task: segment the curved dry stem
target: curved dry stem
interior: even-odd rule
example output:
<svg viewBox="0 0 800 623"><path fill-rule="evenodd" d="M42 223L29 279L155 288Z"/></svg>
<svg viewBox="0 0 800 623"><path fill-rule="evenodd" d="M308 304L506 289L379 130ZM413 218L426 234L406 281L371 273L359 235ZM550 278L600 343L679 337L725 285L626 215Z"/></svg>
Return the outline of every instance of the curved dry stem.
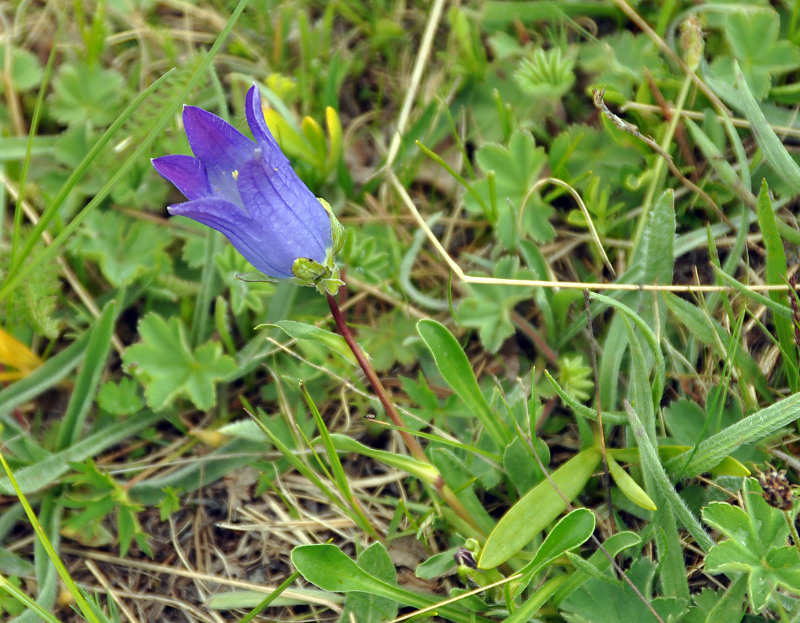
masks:
<svg viewBox="0 0 800 623"><path fill-rule="evenodd" d="M530 196L537 190L548 183L556 185L568 191L575 200L583 214L590 232L590 236L602 258L605 265L612 275L617 275L605 251L588 209L577 190L571 185L557 178L551 177L547 177L539 180L531 186L523 199L518 218L518 230L521 226L522 216Z"/></svg>

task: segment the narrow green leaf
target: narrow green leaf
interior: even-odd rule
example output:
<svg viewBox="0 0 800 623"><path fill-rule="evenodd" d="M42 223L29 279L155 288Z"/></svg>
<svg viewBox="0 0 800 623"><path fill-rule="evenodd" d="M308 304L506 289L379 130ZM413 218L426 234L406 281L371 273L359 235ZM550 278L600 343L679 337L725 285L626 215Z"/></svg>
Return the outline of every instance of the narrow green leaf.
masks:
<svg viewBox="0 0 800 623"><path fill-rule="evenodd" d="M631 501L642 508L651 511L657 510L657 506L642 488L636 482L616 461L611 454L607 454L607 459L609 471L612 477L622 493Z"/></svg>
<svg viewBox="0 0 800 623"><path fill-rule="evenodd" d="M504 620L504 623L526 623L532 620L535 614L545 605L552 595L556 593L564 584L567 580L566 574L548 579L542 586L538 587L532 596L522 602L519 608L512 613L509 617Z"/></svg>
<svg viewBox="0 0 800 623"><path fill-rule="evenodd" d="M443 479L469 513L470 517L474 520L482 531L487 534L494 528L495 522L478 498L471 484L476 478L467 467L453 452L446 448L434 448L428 452L432 463L439 471Z"/></svg>
<svg viewBox="0 0 800 623"><path fill-rule="evenodd" d="M512 440L513 436L505 423L491 409L482 393L466 355L450 332L441 324L433 320L424 319L417 322L417 330L433 356L437 366L444 379L478 418L498 448L502 449Z"/></svg>
<svg viewBox="0 0 800 623"><path fill-rule="evenodd" d="M179 94L174 99L171 106L166 106L159 117L153 120L149 133L141 140L133 151L108 179L101 189L96 192L91 200L59 233L50 244L27 262L23 263L46 227L56 214L58 209L101 150L142 102L163 83L168 74L162 76L140 94L117 119L63 185L56 198L48 204L48 208L41 217L28 242L17 258L17 262L10 269L0 289L0 301L5 299L20 280L29 275L39 263L52 259L67 239L93 210L103 202L111 191L136 163L140 162L146 151L163 130L191 90L205 73L247 4L247 0L239 0L222 30L198 67Z"/></svg>
<svg viewBox="0 0 800 623"><path fill-rule="evenodd" d="M652 389L653 402L657 404L661 399L666 383L666 366L664 356L655 333L642 317L637 314L627 305L607 296L597 293L590 293L591 298L597 301L614 308L620 312L637 327L649 348L655 362ZM604 413L604 422L606 417Z"/></svg>
<svg viewBox="0 0 800 623"><path fill-rule="evenodd" d="M598 448L592 447L581 452L554 471L551 476L534 487L505 513L489 536L480 556L478 563L481 568L490 569L498 566L522 550L536 535L542 531L566 509L567 505L564 498L570 502L582 491L600 461L601 456ZM558 488L559 492L554 489L553 485Z"/></svg>
<svg viewBox="0 0 800 623"><path fill-rule="evenodd" d="M45 556L73 598L82 615L91 623L101 623L87 602L83 592L79 590L60 557L58 551L60 536L61 505L55 502L52 497L48 496L41 512L43 519L41 524L20 487L4 456L0 452L0 461L13 491L24 508L27 518L37 537L35 555L35 560L40 589L38 604L44 606L45 602L52 602L55 595L55 582L50 591L50 580L45 578L53 573L44 562Z"/></svg>
<svg viewBox="0 0 800 623"><path fill-rule="evenodd" d="M716 319L710 318L700 309L670 292L661 292L669 309L678 321L688 329L692 337L699 339L702 343L717 350L721 357L726 358L729 354L723 349L728 348L734 350L730 355L737 368L741 377L754 384L761 394L767 396L772 395L758 366L749 354L741 348L738 342L732 340L729 334Z"/></svg>
<svg viewBox="0 0 800 623"><path fill-rule="evenodd" d="M740 95L744 114L750 124L752 131L759 146L763 152L767 165L796 191L800 193L800 168L788 152L775 132L771 127L750 90L737 64L734 60L735 66L736 83L735 87Z"/></svg>
<svg viewBox="0 0 800 623"><path fill-rule="evenodd" d="M691 478L708 471L741 446L761 440L783 427L793 423L800 418L800 393L796 393L757 412L750 415L700 443L694 457L684 470L684 476ZM680 464L680 458L667 463L668 468L674 468Z"/></svg>
<svg viewBox="0 0 800 623"><path fill-rule="evenodd" d="M786 282L788 274L786 257L769 193L769 188L764 178L758 197L757 210L758 219L766 254L766 283L772 285L780 285ZM796 392L798 388L798 379L796 371L789 365L789 361L797 362L797 348L794 341L794 331L791 320L778 315L774 316L779 345L783 355L783 370L792 392ZM786 293L771 291L768 297L773 301L782 305L787 298Z"/></svg>
<svg viewBox="0 0 800 623"><path fill-rule="evenodd" d="M596 410L581 403L577 400L567 394L564 390L552 376L545 368L544 375L551 384L554 390L566 405L576 414L588 419L596 421L598 419ZM628 422L627 418L623 413L615 412L602 411L602 417L604 424L624 425Z"/></svg>
<svg viewBox="0 0 800 623"><path fill-rule="evenodd" d="M715 272L720 280L726 285L732 287L749 299L760 305L764 305L777 317L790 320L793 316L792 310L787 306L773 300L753 290L733 277L714 266Z"/></svg>
<svg viewBox="0 0 800 623"><path fill-rule="evenodd" d="M209 315L209 307L217 272L215 261L222 235L214 230L206 231L204 255L201 277L193 311L189 335L189 342L192 348L196 348L206 335L206 327Z"/></svg>
<svg viewBox="0 0 800 623"><path fill-rule="evenodd" d="M288 589L301 575L296 571L265 597L265 592L260 590L235 590L228 592L219 592L208 597L204 604L207 608L217 610L231 610L245 608L253 608L252 612L237 623L248 623L268 606L279 607L305 605L318 605L329 606L344 602L344 597L316 589Z"/></svg>
<svg viewBox="0 0 800 623"><path fill-rule="evenodd" d="M256 423L269 438L274 445L299 473L309 480L313 484L337 507L339 508L353 520L358 525L359 519L339 498L329 485L290 448L284 444L276 434L272 431L261 421L253 416Z"/></svg>
<svg viewBox="0 0 800 623"><path fill-rule="evenodd" d="M259 325L256 328L257 330L264 327L276 327L280 329L290 337L302 340L307 340L321 344L339 355L353 365L357 365L357 360L344 339L341 335L331 332L309 324L288 320L282 320L275 323Z"/></svg>
<svg viewBox="0 0 800 623"><path fill-rule="evenodd" d="M656 501L659 506L659 513L669 513L679 520L704 550L707 551L715 544L703 529L696 517L691 513L675 490L661 464L656 447L651 442L635 410L626 401L625 406L635 438L639 447L645 472L653 478L652 482L658 493ZM667 503L662 505L659 498L663 498ZM678 552L682 551L679 544Z"/></svg>
<svg viewBox="0 0 800 623"><path fill-rule="evenodd" d="M334 433L329 436L338 451L352 452L378 460L390 466L401 470L429 484L434 484L440 476L438 470L431 464L422 462L410 456L374 449L363 444L348 436Z"/></svg>
<svg viewBox="0 0 800 623"><path fill-rule="evenodd" d="M705 159L713 168L723 185L734 190L739 197L751 204L753 199L750 189L743 184L736 171L712 140L688 117L684 117L682 121L688 128L694 142L700 149Z"/></svg>
<svg viewBox="0 0 800 623"><path fill-rule="evenodd" d="M595 570L602 574L612 565L609 559L602 551L597 550L585 562L592 567L585 569L578 562L576 566L577 570L559 590L553 599L554 604L558 605L565 599L571 595L581 586L592 577ZM643 541L637 533L626 531L610 536L603 544L604 550L612 559L626 549L639 545ZM575 556L569 556L571 561Z"/></svg>
<svg viewBox="0 0 800 623"><path fill-rule="evenodd" d="M648 214L645 228L631 260L631 268L639 274L640 283L666 285L672 283L674 259L674 242L676 225L674 207L674 192L671 188L661 194Z"/></svg>
<svg viewBox="0 0 800 623"><path fill-rule="evenodd" d="M144 412L126 420L115 423L92 434L62 451L35 464L19 469L15 475L21 491L25 494L32 494L54 483L70 469L68 463L73 462L83 462L86 458L99 455L106 449L135 434L159 420L161 416L152 412ZM13 489L6 478L0 478L0 494L13 495Z"/></svg>
<svg viewBox="0 0 800 623"><path fill-rule="evenodd" d="M622 581L616 579L613 575L609 575L606 570L602 570L590 562L584 559L577 554L570 552L566 552L567 557L576 569L584 574L589 578L598 580L616 586L621 586Z"/></svg>
<svg viewBox="0 0 800 623"><path fill-rule="evenodd" d="M90 336L83 367L78 375L66 412L59 427L58 437L55 446L57 450L62 450L77 441L82 434L83 425L94 400L99 382L106 365L118 309L115 301L110 301L105 307L102 313L89 332Z"/></svg>
<svg viewBox="0 0 800 623"><path fill-rule="evenodd" d="M626 401L625 405L631 419L631 426L642 457L642 465L646 486L655 499L658 509L654 512L652 524L654 530L659 566L661 573L661 582L666 596L688 599L690 594L686 576L676 517L671 505L669 492L673 490L658 460L658 456L655 450L655 442L633 409ZM702 533L702 526L698 528Z"/></svg>
<svg viewBox="0 0 800 623"><path fill-rule="evenodd" d="M349 481L339 458L333 441L325 423L305 385L301 383L301 390L308 406L311 411L324 445L335 483L340 494L349 505L353 516L357 518L358 526L374 538L378 538L378 534L364 513L360 505L355 498L349 485Z"/></svg>
<svg viewBox="0 0 800 623"><path fill-rule="evenodd" d="M0 392L0 415L3 419L5 425L18 428L18 425L14 419L4 417L18 406L37 396L60 382L64 378L83 360L90 337L89 332L85 332L81 337L39 367L30 374Z"/></svg>
<svg viewBox="0 0 800 623"><path fill-rule="evenodd" d="M52 604L46 608L40 605L22 590L10 582L0 574L0 590L4 591L26 606L28 612L34 613L49 623L62 623L48 611L52 608ZM20 621L19 617L16 621Z"/></svg>
<svg viewBox="0 0 800 623"><path fill-rule="evenodd" d="M655 422L655 412L643 350L639 338L636 334L627 316L622 316L628 333L631 355L631 377L629 391L630 401L634 404L636 411L626 405L634 435L642 458L642 469L647 490L653 497L657 509L654 513L653 523L662 584L665 594L670 597L689 598L689 589L686 577L676 518L672 511L668 491L674 491L667 480L655 449L657 442Z"/></svg>

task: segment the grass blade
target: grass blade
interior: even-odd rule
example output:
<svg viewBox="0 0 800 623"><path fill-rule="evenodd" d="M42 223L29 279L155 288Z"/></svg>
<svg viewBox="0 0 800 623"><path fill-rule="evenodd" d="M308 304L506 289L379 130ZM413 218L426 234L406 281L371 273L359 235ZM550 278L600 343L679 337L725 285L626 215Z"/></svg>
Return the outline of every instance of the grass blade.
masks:
<svg viewBox="0 0 800 623"><path fill-rule="evenodd" d="M787 262L783 245L779 232L766 179L762 183L758 198L757 211L759 224L766 253L766 284L777 285L785 283L788 275ZM798 380L797 373L790 368L789 361L797 362L797 349L794 339L794 332L791 320L775 314L774 319L779 346L783 354L783 370L792 392L796 392L798 388ZM776 303L782 304L788 299L785 292L770 291L769 298Z"/></svg>
<svg viewBox="0 0 800 623"><path fill-rule="evenodd" d="M90 337L83 366L78 376L65 414L59 426L59 431L55 446L57 450L63 450L77 441L81 434L83 425L93 402L109 354L114 327L117 316L117 305L113 301L108 303L93 327L88 333Z"/></svg>

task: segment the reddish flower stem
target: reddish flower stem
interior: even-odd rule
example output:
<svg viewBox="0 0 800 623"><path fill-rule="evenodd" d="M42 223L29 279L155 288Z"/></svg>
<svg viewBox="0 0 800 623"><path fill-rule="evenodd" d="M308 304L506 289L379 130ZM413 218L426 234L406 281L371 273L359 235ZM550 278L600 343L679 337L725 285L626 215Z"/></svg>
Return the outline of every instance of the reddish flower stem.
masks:
<svg viewBox="0 0 800 623"><path fill-rule="evenodd" d="M355 339L346 323L342 312L334 296L327 292L326 294L329 306L339 331L352 351L371 384L373 389L393 423L398 427L405 428L405 424L400 418L383 385ZM445 483L440 474L436 480L434 486L453 511L479 534L485 534L452 490ZM415 438L404 430L398 430L406 446L414 458L427 464L431 463Z"/></svg>
<svg viewBox="0 0 800 623"><path fill-rule="evenodd" d="M329 306L335 322L340 333L347 343L367 377L373 389L391 420L398 427L405 428L405 424L400 417L393 404L389 399L387 392L359 345L357 344L353 335L346 323L344 317L334 296L327 292L326 294ZM398 430L406 446L414 458L426 463L430 462L416 439L405 430Z"/></svg>

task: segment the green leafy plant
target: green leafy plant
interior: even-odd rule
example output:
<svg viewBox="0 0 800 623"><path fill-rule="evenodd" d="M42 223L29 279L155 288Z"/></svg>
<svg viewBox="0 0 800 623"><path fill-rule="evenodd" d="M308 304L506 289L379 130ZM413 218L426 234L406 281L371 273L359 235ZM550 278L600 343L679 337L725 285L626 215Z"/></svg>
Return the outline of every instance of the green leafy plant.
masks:
<svg viewBox="0 0 800 623"><path fill-rule="evenodd" d="M756 9L732 11L725 16L723 32L733 56L717 58L710 67L717 75L731 83L735 81L734 59L738 62L754 97L759 100L766 96L776 77L781 76L800 67L800 48L792 42L779 39L780 19L776 11L766 7L760 7Z"/></svg>
<svg viewBox="0 0 800 623"><path fill-rule="evenodd" d="M491 353L499 350L506 338L513 334L514 328L512 317L514 306L527 298L526 294L514 287L502 285L480 285L476 284L469 287L472 296L464 300L457 309L456 318L462 325L478 329L483 344ZM493 277L500 279L529 279L532 273L519 267L519 262L514 258L507 257L498 261L493 272Z"/></svg>
<svg viewBox="0 0 800 623"><path fill-rule="evenodd" d="M542 202L536 195L529 192L546 161L545 151L541 146L537 147L532 136L525 131L515 131L506 145L484 145L475 156L482 171L488 176L475 182L464 198L466 208L475 213L482 211L494 226L498 238L506 249L515 249L522 236L529 236L540 242L551 240L555 232L548 220L553 212L552 208Z"/></svg>
<svg viewBox="0 0 800 623"><path fill-rule="evenodd" d="M156 314L150 314L141 320L139 327L142 342L127 349L123 357L124 362L144 386L148 404L155 409L162 409L170 405L178 396L183 395L191 400L198 408L207 409L215 404L215 382L236 371L236 363L230 358L222 354L220 345L215 342L209 342L194 350L189 347L183 326L177 317L166 322Z"/></svg>
<svg viewBox="0 0 800 623"><path fill-rule="evenodd" d="M102 524L108 515L114 514L118 531L118 539L121 556L125 555L133 541L146 553L152 557L152 551L147 542L148 535L143 531L136 515L145 508L131 499L126 488L109 475L101 472L91 459L84 463L71 465L75 473L64 480L70 487L62 500L66 507L81 510L68 518L64 524L64 530L66 534L86 545L95 546L108 543L111 537Z"/></svg>
<svg viewBox="0 0 800 623"><path fill-rule="evenodd" d="M769 505L764 499L762 489L755 480L746 478L742 492L743 509L724 502L712 503L704 509L702 515L705 522L726 537L708 551L705 561L705 570L711 573L744 573L747 577L747 594L749 603L755 612L760 612L778 597L778 588L800 595L800 552L796 544L789 545L790 525L797 513L797 505L788 513Z"/></svg>

